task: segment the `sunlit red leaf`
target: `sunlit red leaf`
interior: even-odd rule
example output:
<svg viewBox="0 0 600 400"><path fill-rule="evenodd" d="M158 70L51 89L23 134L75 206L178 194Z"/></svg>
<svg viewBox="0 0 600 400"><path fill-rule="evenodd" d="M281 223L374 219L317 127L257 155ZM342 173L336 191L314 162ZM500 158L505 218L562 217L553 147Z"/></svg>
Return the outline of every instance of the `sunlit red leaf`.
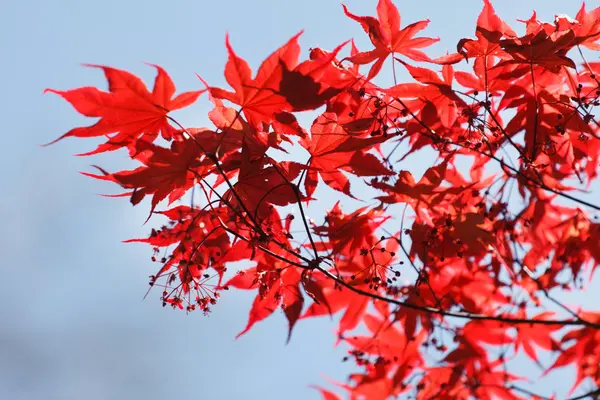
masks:
<svg viewBox="0 0 600 400"><path fill-rule="evenodd" d="M94 87L86 87L65 91L46 88L46 92L56 93L68 101L80 113L88 117L100 117L99 121L94 125L87 127L74 128L52 143L67 137L90 137L115 135L109 137L109 141L85 155L114 150L135 144L135 140L143 136L145 140L154 140L160 132L165 139L171 139L176 130L169 122L167 118L168 112L186 107L194 102L203 91L185 92L173 98L175 91L175 86L168 74L161 67L155 66L158 73L155 80L153 92L150 92L139 78L129 72L109 67L94 65L86 65L92 67L102 69L109 84L109 92L103 92Z"/></svg>

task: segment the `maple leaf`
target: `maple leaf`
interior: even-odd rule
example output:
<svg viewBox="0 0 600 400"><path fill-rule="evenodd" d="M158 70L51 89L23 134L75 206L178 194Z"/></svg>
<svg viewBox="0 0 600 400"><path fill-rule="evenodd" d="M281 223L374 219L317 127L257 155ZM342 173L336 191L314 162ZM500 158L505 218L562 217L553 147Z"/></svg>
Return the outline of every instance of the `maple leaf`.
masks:
<svg viewBox="0 0 600 400"><path fill-rule="evenodd" d="M282 75L278 94L284 97L286 101L291 107L293 111L300 111L316 109L344 90L350 83L354 82L354 75L340 67L336 57L340 50L345 46L346 42L337 47L331 52L327 53L323 51L298 65L290 71L285 63L281 62Z"/></svg>
<svg viewBox="0 0 600 400"><path fill-rule="evenodd" d="M340 318L337 332L338 338L343 336L344 333L357 327L360 322L370 303L370 299L359 295L345 288L337 288L330 286L322 289L324 296L327 300L327 303L321 302L311 304L301 318L317 317L327 315L332 315L344 310L344 315Z"/></svg>
<svg viewBox="0 0 600 400"><path fill-rule="evenodd" d="M102 118L93 126L74 128L49 144L53 144L67 137L85 137L108 136L109 140L95 150L82 155L89 155L102 152L111 151L128 146L134 146L137 139L142 137L147 141L152 141L161 133L164 139L170 140L177 130L169 124L167 117L168 112L186 107L195 102L203 91L184 92L173 98L176 90L174 83L166 72L160 66L154 66L158 73L155 80L153 91L151 93L139 78L128 72L110 67L86 64L86 66L102 69L109 83L109 92L103 92L94 87L85 87L64 91L49 89L44 91L58 94L70 103L79 112L88 117L98 117Z"/></svg>
<svg viewBox="0 0 600 400"><path fill-rule="evenodd" d="M562 336L562 343L573 341L571 345L561 353L552 366L545 371L544 375L548 374L553 369L573 363L578 363L577 370L577 377L569 393L572 394L577 387L581 384L583 380L589 377L597 382L600 381L600 368L597 367L600 365L600 357L598 357L600 346L600 334L597 329L585 327L569 331ZM585 312L581 314L581 318L592 323L600 321L600 313Z"/></svg>
<svg viewBox="0 0 600 400"><path fill-rule="evenodd" d="M123 171L110 174L106 173L99 175L84 173L84 175L103 180L113 181L127 189L133 189L130 200L133 205L137 205L146 195L153 194L152 198L150 216L159 202L169 196L169 204L184 195L187 190L193 186L195 180L201 173L197 171L203 165L199 160L200 150L192 140L180 142L173 142L170 149L165 148L143 141L136 142L137 159L147 165L128 171Z"/></svg>
<svg viewBox="0 0 600 400"><path fill-rule="evenodd" d="M337 115L332 113L324 113L315 120L311 129L311 137L304 139L300 142L311 154L310 165L305 182L306 191L308 196L312 196L317 186L319 174L324 182L333 189L352 197L349 179L343 174L342 170L352 173L358 176L369 176L390 175L394 174L386 168L382 164L374 155L364 152L369 148L386 140L391 136L383 136L365 139L361 139L354 137L348 133L347 125L340 125L337 120Z"/></svg>
<svg viewBox="0 0 600 400"><path fill-rule="evenodd" d="M304 302L304 298L300 290L299 284L301 279L301 275L297 268L285 268L283 262L272 258L266 259L260 260L258 266L245 271L229 281L224 285L248 290L258 288L259 292L256 297L251 308L247 325L236 337L236 339L248 332L254 324L268 317L279 307L283 308L285 315L289 323L287 342L290 340L293 328L300 317Z"/></svg>
<svg viewBox="0 0 600 400"><path fill-rule="evenodd" d="M364 207L360 208L349 214L344 214L338 201L331 210L328 211L326 220L327 225L313 227L314 232L318 235L327 237L330 241L331 249L334 254L352 254L353 252L362 248L371 248L377 239L374 235L376 229L386 221L388 217L383 217L381 211Z"/></svg>
<svg viewBox="0 0 600 400"><path fill-rule="evenodd" d="M433 128L437 127L435 119L439 119L443 127L449 128L453 126L458 117L458 110L466 107L465 102L452 90L452 86L454 75L454 70L452 66L448 65L444 65L442 71L442 79L433 71L425 68L415 67L398 60L405 66L413 78L424 85L417 85L408 83L396 85L390 88L386 91L389 96L400 98L418 98L423 104L422 106L423 122Z"/></svg>
<svg viewBox="0 0 600 400"><path fill-rule="evenodd" d="M261 65L257 72L256 76L252 79L252 72L247 62L235 53L229 41L229 35L226 36L226 45L229 56L225 69L225 78L235 92L228 91L214 87L209 88L210 94L219 99L224 99L240 106L249 123L254 127L260 130L263 123L269 124L273 121L275 113L292 110L290 105L286 102L286 98L280 95L280 86L284 71L291 71L297 66L300 49L297 40L302 32L300 32L267 58Z"/></svg>
<svg viewBox="0 0 600 400"><path fill-rule="evenodd" d="M379 73L387 57L396 53L401 54L415 61L432 61L426 54L419 50L439 41L437 38L419 37L413 37L419 32L427 27L429 20L425 20L413 23L400 30L401 17L392 0L379 0L377 7L378 18L367 16L358 16L349 12L346 6L342 4L345 15L359 23L368 35L376 49L359 53L348 58L353 63L361 65L370 63L377 60L370 69L367 80L371 79Z"/></svg>
<svg viewBox="0 0 600 400"><path fill-rule="evenodd" d="M261 132L246 122L234 108L224 106L222 101L211 96L211 100L216 107L209 112L209 117L215 126L222 132L222 136L218 140L217 147L224 151L227 149L232 151L237 150L243 147L247 149L250 159L256 159L261 158L265 153L269 146L269 140L268 136L265 132ZM227 146L229 143L231 147Z"/></svg>
<svg viewBox="0 0 600 400"><path fill-rule="evenodd" d="M590 12L586 12L585 3L583 3L575 18L576 23L574 27L575 37L575 44L580 44L592 50L600 50L600 46L597 42L600 38L600 6Z"/></svg>
<svg viewBox="0 0 600 400"><path fill-rule="evenodd" d="M515 32L503 21L499 18L489 0L484 0L484 6L478 17L476 31L477 40L465 38L460 40L457 45L457 51L465 56L465 58L474 57L480 58L481 57L487 58L489 56L498 56L504 54L499 44L500 39L504 36L516 36Z"/></svg>
<svg viewBox="0 0 600 400"><path fill-rule="evenodd" d="M360 349L363 352L385 357L391 359L396 358L399 364L410 364L413 369L424 363L418 351L419 346L425 337L426 333L422 331L415 337L408 338L405 333L397 327L390 324L384 319L370 314L366 314L363 320L368 330L377 335L375 338L368 336L358 336L350 337L345 339L352 347ZM404 377L394 377L398 382L402 381ZM406 366L402 373L408 372L411 369Z"/></svg>
<svg viewBox="0 0 600 400"><path fill-rule="evenodd" d="M393 186L383 182L372 182L371 186L390 193L386 196L377 197L382 201L390 203L399 202L408 202L417 212L422 208L418 206L420 202L425 202L428 207L434 205L429 198L444 191L441 185L445 178L448 162L446 161L428 169L417 183L410 172L403 170L398 173L398 178Z"/></svg>
<svg viewBox="0 0 600 400"><path fill-rule="evenodd" d="M231 205L244 205L250 212L252 218L262 218L270 213L268 209L271 204L282 206L297 202L299 194L295 191L293 182L299 174L303 166L294 162L284 163L278 163L266 157L256 160L250 160L247 154L242 151L242 164L239 173L238 182L223 197L229 200Z"/></svg>
<svg viewBox="0 0 600 400"><path fill-rule="evenodd" d="M554 72L558 72L563 65L575 69L576 67L573 61L565 55L574 44L575 35L572 30L560 31L549 34L543 29L534 35L529 35L519 38L504 39L499 42L505 52L509 54L513 59L500 62L496 67L499 67L510 64L518 64L537 65L548 69Z"/></svg>
<svg viewBox="0 0 600 400"><path fill-rule="evenodd" d="M556 351L560 350L560 345L550 335L561 328L558 326L540 326L536 327L524 325L516 328L518 333L515 339L515 351L519 350L521 346L527 355L529 357L539 365L541 365L538 360L536 349L533 344L542 349L548 351ZM549 312L544 312L533 318L536 320L546 320L552 318L555 313ZM519 310L517 316L522 318L526 317L524 310Z"/></svg>
<svg viewBox="0 0 600 400"><path fill-rule="evenodd" d="M433 367L428 369L428 373L424 375L419 384L422 389L417 392L417 400L427 400L432 398L466 400L470 398L470 392L461 380L462 371L451 366L444 366L442 367Z"/></svg>
<svg viewBox="0 0 600 400"><path fill-rule="evenodd" d="M463 71L454 71L454 79L461 85L470 89L467 93L471 94L479 92L483 93L487 92L493 96L499 96L503 91L505 96L501 99L503 104L506 99L510 98L509 94L511 90L516 91L522 96L524 89L518 85L513 86L506 89L507 81L510 81L516 77L521 77L529 72L529 67L522 65L505 65L504 67L494 68L489 58L483 57L478 57L473 64L474 75ZM504 108L501 104L498 108ZM523 97L519 96L520 100Z"/></svg>
<svg viewBox="0 0 600 400"><path fill-rule="evenodd" d="M244 335L255 323L269 316L278 307L282 307L289 323L288 342L291 336L292 330L300 315L305 300L299 287L308 284L315 294L319 289L309 283L310 277L306 277L303 270L293 265L299 261L298 257L284 250L290 247L288 232L289 227L287 221L285 229L282 224L282 220L275 207L269 209L269 215L264 217L262 224L263 229L270 235L267 241L259 239L256 243L248 242L249 248L258 245L264 248L268 248L269 252L257 252L254 247L249 258L257 263L256 267L240 271L225 284L231 286L246 290L258 289L258 293L251 310L246 328L238 336ZM274 245L272 241L278 241L280 245ZM320 297L317 292L316 297Z"/></svg>

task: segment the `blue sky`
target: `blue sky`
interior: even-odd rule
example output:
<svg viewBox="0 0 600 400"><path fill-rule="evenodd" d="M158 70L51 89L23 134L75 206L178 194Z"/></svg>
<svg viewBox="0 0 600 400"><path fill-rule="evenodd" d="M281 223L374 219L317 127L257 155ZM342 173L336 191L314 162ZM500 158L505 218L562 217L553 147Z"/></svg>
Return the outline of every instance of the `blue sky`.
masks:
<svg viewBox="0 0 600 400"><path fill-rule="evenodd" d="M124 239L145 236L150 228L142 226L148 208L134 208L124 199L109 199L95 195L114 189L77 173L97 163L115 169L126 164L126 155L121 153L89 159L71 156L95 147L89 140L66 140L48 148L38 147L77 125L90 124L57 96L41 95L45 87L65 89L88 85L105 86L100 71L79 66L83 63L98 63L128 70L151 82L155 72L142 62L160 64L170 73L180 90L200 88L195 72L216 86L225 84L222 74L226 57L224 38L227 30L236 51L256 69L263 58L301 29L306 29L301 41L304 53L313 45L329 49L354 36L361 50L370 46L358 25L344 16L338 0L270 1L155 1L7 0L0 8L0 66L3 94L0 98L4 144L0 172L4 189L0 198L1 289L4 301L0 302L0 399L154 399L177 398L202 399L316 399L320 397L308 384L322 384L324 375L341 380L347 375L349 366L340 362L344 349L334 347L334 323L326 319L303 321L296 326L291 343L286 346L286 321L278 312L237 341L233 338L244 327L252 297L250 293L232 293L223 298L210 317L161 309L156 292L143 301L148 275L154 272L149 246L119 243ZM429 17L428 36L440 36L443 40L428 53L435 56L454 49L459 38L473 36L476 19L483 3L478 0L397 1L404 24ZM497 12L514 27L516 18L526 19L535 7L540 19L551 20L555 13L575 14L580 2L553 0L496 0ZM205 124L208 102L202 101L177 115L188 126ZM349 0L345 3L356 15L374 14L376 0ZM600 5L599 1L588 1L589 8Z"/></svg>

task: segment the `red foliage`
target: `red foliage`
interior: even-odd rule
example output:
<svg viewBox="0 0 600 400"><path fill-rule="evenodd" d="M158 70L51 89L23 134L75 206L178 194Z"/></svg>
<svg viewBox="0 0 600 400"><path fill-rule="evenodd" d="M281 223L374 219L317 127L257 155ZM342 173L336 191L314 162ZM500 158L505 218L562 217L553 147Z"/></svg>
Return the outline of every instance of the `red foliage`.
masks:
<svg viewBox="0 0 600 400"><path fill-rule="evenodd" d="M224 290L237 289L257 291L243 334L280 308L288 321L288 341L295 325L303 319L340 313L337 336L349 349L348 357L361 369L340 386L353 399L383 399L408 394L420 399L493 399L553 398L548 390L523 383L528 378L513 371L515 363L529 360L549 372L571 364L577 369L573 391L587 384L588 396L600 395L600 313L570 308L556 299L561 290L580 291L582 279L593 275L600 261L600 224L593 221L599 206L578 196L597 179L600 155L600 126L592 112L600 103L600 63L586 61L584 51L600 51L600 8L588 12L583 6L575 18L560 15L550 24L529 17L522 37L497 16L491 2L485 0L473 38L460 39L456 53L433 59L422 50L439 39L415 36L429 24L423 20L401 28L401 16L391 0L379 0L376 17L354 15L343 5L344 13L363 27L375 48L361 52L352 44L345 59L346 42L329 52L315 47L303 61L297 34L264 61L254 77L247 62L235 53L228 39L225 77L233 92L206 84L214 128L185 128L167 113L193 104L204 91L187 92L174 97L175 84L160 66L152 93L134 74L103 66L110 92L88 87L65 91L54 90L84 116L101 118L93 126L71 130L59 138L104 136L109 140L87 155L126 148L131 158L143 164L132 170L85 175L115 183L128 190L133 206L151 195L150 215L165 216L169 221L146 238L131 240L150 244L161 269L150 279L150 287L161 286L163 306L209 312ZM386 60L407 71L414 81L383 88L374 83ZM324 215L308 207L328 189L318 184L320 179L340 197ZM418 156L425 174L408 171L402 159ZM295 112L315 111L311 127L301 127ZM308 155L304 164L285 157L291 152ZM175 204L193 188L191 206ZM326 400L340 398L329 390L317 388ZM406 153L399 161L392 157L398 150ZM372 63L366 76L359 67ZM155 210L167 198L166 210ZM157 259L162 247L166 256Z"/></svg>

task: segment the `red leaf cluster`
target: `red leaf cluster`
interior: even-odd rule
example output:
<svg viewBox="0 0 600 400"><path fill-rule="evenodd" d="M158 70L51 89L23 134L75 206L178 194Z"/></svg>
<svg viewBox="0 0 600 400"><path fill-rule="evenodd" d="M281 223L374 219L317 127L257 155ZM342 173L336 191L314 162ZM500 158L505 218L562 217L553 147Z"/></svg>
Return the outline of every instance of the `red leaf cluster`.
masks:
<svg viewBox="0 0 600 400"><path fill-rule="evenodd" d="M424 49L439 40L416 35L428 26L428 20L401 26L401 15L391 0L378 0L377 17L355 15L344 5L343 12L365 30L374 48L362 51L347 42L330 51L314 47L302 61L298 34L266 58L255 75L226 38L225 78L231 89L212 86L175 96L174 82L160 66L152 92L135 75L113 68L101 67L109 83L108 93L90 86L66 91L53 90L84 116L100 118L94 125L69 131L61 137L104 137L107 141L86 155L126 148L131 159L141 164L136 169L85 175L119 184L135 206L150 196L150 217L158 215L168 220L146 238L130 240L152 245L159 272L150 277L150 287L161 287L163 306L209 313L225 290L250 290L256 293L243 334L280 308L288 323L288 341L299 320L337 314L337 335L359 370L338 386L352 399L384 399L404 395L420 399L549 399L552 394L512 368L526 359L549 373L571 364L578 371L571 390L587 385L589 396L600 395L600 315L597 310L579 310L561 302L561 292L583 290L583 279L591 279L600 261L600 225L596 219L600 206L579 193L590 188L598 176L600 156L600 126L593 112L600 106L600 63L586 60L588 52L600 50L600 7L588 12L584 5L574 18L558 15L552 23L539 21L535 14L524 22L522 37L498 16L489 0L485 0L473 37L458 40L456 53L432 59ZM205 90L212 105L209 128L184 127L168 113L193 104ZM382 88L375 83L386 61L408 72L413 80ZM303 128L297 114L312 110L315 122ZM338 394L318 387L325 400L339 399ZM423 172L411 171L406 159L416 159ZM316 200L329 201L330 208L320 215ZM360 67L370 64L365 76ZM166 209L156 211L164 199Z"/></svg>

